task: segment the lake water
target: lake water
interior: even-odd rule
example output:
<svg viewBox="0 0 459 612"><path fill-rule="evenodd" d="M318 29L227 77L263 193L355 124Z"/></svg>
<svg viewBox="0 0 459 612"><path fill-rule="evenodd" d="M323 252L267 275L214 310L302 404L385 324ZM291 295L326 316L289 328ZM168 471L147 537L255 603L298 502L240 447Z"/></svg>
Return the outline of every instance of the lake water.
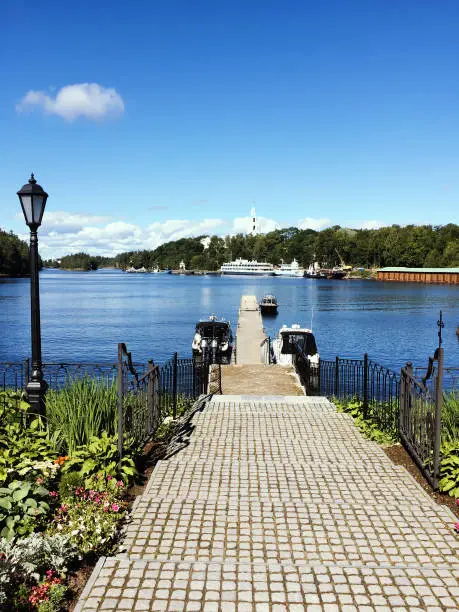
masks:
<svg viewBox="0 0 459 612"><path fill-rule="evenodd" d="M102 270L87 273L44 270L40 275L43 361L48 362L116 362L118 341L125 342L137 362L152 358L158 363L168 359L175 350L182 357L190 356L195 323L212 313L231 320L235 332L240 295L274 293L280 304L278 317L265 319L265 328L272 337L282 324L298 323L310 326L313 312L312 326L322 358L347 357L361 357L366 350L373 359L389 367L398 368L408 360L419 366L424 366L438 343L436 322L441 308L446 325L443 331L446 364L459 366L459 344L455 329L459 322L459 287L361 281L338 281L267 277L233 277L126 274L116 270ZM20 361L30 354L29 279L0 279L0 361Z"/></svg>

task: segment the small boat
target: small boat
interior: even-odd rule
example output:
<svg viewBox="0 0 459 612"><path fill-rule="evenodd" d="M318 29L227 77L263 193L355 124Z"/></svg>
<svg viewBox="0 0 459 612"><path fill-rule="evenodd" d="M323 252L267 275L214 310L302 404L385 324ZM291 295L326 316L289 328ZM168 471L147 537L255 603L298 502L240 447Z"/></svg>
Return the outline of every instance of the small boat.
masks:
<svg viewBox="0 0 459 612"><path fill-rule="evenodd" d="M208 320L201 320L196 325L195 333L192 344L192 352L193 358L197 364L203 363L210 364L230 364L233 346L233 337L230 322L223 319L218 321L216 315L211 315Z"/></svg>
<svg viewBox="0 0 459 612"><path fill-rule="evenodd" d="M300 354L304 355L308 359L310 366L318 368L319 362L319 353L318 353L315 339L311 329L302 327L298 324L294 324L289 327L284 324L280 329L277 337L273 340L272 345L277 364L282 365L292 365L294 361L294 356Z"/></svg>
<svg viewBox="0 0 459 612"><path fill-rule="evenodd" d="M277 313L278 305L277 299L274 295L268 294L263 296L262 300L260 301L259 306L261 313L265 315L275 314Z"/></svg>
<svg viewBox="0 0 459 612"><path fill-rule="evenodd" d="M131 267L125 270L126 273L146 273L149 271L144 267L142 267L138 269Z"/></svg>

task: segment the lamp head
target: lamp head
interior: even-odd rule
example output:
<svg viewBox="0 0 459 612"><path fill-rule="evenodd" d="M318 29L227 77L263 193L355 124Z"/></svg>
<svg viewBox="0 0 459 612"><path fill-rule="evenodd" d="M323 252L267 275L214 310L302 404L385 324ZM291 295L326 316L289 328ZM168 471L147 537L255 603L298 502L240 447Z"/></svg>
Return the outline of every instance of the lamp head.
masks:
<svg viewBox="0 0 459 612"><path fill-rule="evenodd" d="M45 208L48 195L36 181L33 172L28 182L16 193L19 197L26 223L32 231L36 231L41 224L43 215Z"/></svg>

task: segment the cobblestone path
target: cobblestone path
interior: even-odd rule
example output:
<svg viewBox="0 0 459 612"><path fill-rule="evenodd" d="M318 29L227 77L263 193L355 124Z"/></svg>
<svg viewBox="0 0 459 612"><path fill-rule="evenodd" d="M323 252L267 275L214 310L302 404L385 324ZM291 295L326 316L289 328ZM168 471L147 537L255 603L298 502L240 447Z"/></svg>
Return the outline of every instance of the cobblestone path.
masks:
<svg viewBox="0 0 459 612"><path fill-rule="evenodd" d="M75 610L156 610L161 611L248 612L388 610L459 610L459 542L453 530L454 515L431 500L403 468L395 465L376 444L363 439L348 415L338 414L326 399L309 397L216 396L192 420L194 427L187 446L168 460L158 462L143 495L136 500L119 555L99 560Z"/></svg>

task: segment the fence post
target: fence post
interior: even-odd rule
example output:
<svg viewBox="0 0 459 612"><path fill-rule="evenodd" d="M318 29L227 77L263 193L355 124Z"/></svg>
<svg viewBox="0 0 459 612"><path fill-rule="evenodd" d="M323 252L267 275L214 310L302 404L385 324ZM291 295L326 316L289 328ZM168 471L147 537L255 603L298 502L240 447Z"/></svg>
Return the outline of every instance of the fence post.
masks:
<svg viewBox="0 0 459 612"><path fill-rule="evenodd" d="M147 393L147 402L148 418L149 428L151 428L153 421L154 399L154 390L153 377L154 367L153 360L148 360L148 370Z"/></svg>
<svg viewBox="0 0 459 612"><path fill-rule="evenodd" d="M27 385L29 381L30 364L30 360L31 359L27 358L25 360L25 385Z"/></svg>
<svg viewBox="0 0 459 612"><path fill-rule="evenodd" d="M123 424L124 416L123 418L124 389L123 378L124 374L123 361L123 354L122 343L118 343L118 362L117 391L118 401L117 405L118 409L118 442L119 464L120 467L123 454Z"/></svg>
<svg viewBox="0 0 459 612"><path fill-rule="evenodd" d="M434 428L433 468L433 488L437 490L439 481L440 469L440 456L441 434L441 420L443 392L443 377L444 355L444 349L440 347L438 350L438 368L435 392L435 405Z"/></svg>
<svg viewBox="0 0 459 612"><path fill-rule="evenodd" d="M368 355L366 352L364 355L363 368L364 366L363 377L363 418L367 420L368 414L368 386L369 370Z"/></svg>
<svg viewBox="0 0 459 612"><path fill-rule="evenodd" d="M177 406L177 387L178 365L178 356L177 352L174 353L173 362L173 390L172 388L173 396L173 419L175 420L176 418Z"/></svg>
<svg viewBox="0 0 459 612"><path fill-rule="evenodd" d="M339 358L340 357L336 356L335 363L335 378L334 393L335 397L338 397L339 385Z"/></svg>

